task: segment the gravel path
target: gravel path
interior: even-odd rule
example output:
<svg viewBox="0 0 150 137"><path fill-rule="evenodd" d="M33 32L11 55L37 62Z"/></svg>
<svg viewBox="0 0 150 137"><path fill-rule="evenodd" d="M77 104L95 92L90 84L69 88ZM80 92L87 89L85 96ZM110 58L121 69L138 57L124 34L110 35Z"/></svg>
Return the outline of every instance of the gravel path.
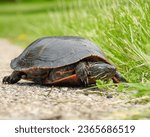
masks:
<svg viewBox="0 0 150 137"><path fill-rule="evenodd" d="M97 89L92 90L79 88L57 87L41 86L21 80L18 84L10 85L4 85L0 82L0 119L123 119L130 116L134 113L138 113L146 107L145 110L148 107L135 103L135 101L128 103L130 100L128 95L124 93L118 93L114 91L101 91ZM2 39L0 41L0 81L6 75L9 75L12 71L9 66L11 59L12 59L22 52L23 49L13 45L6 40Z"/></svg>

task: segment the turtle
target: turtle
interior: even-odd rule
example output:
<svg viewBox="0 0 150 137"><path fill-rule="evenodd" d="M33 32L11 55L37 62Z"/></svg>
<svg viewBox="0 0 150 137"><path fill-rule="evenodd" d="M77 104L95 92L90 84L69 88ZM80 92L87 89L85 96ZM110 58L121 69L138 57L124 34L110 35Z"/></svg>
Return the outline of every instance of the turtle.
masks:
<svg viewBox="0 0 150 137"><path fill-rule="evenodd" d="M11 61L10 65L13 70L12 74L3 78L2 83L7 84L12 84L17 83L20 79L28 80L40 85L73 86L89 86L96 83L97 80L102 80L104 81L113 80L114 83L127 82L125 78L117 71L115 66L107 60L104 54L96 44L89 40L78 36L49 36L43 37L38 39L33 42L17 57L12 60Z"/></svg>

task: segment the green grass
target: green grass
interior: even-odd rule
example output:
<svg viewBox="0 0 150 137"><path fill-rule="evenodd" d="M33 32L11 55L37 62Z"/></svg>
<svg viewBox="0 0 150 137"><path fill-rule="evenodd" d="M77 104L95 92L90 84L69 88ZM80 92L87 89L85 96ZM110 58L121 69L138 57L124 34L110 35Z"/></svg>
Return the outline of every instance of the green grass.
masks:
<svg viewBox="0 0 150 137"><path fill-rule="evenodd" d="M150 95L150 38L150 0L88 0L80 1L82 0L70 1L55 1L40 3L19 3L15 5L0 4L0 37L4 37L9 39L16 43L20 44L24 47L34 40L40 37L46 36L59 35L78 35L89 39L98 44L103 51L111 62L116 65L118 69L123 75L131 83L127 84L128 89L134 89L138 90L137 95ZM127 87L120 84L119 89ZM101 82L96 84L101 88ZM105 86L109 86L106 83Z"/></svg>
<svg viewBox="0 0 150 137"><path fill-rule="evenodd" d="M143 120L150 119L150 111L146 110L142 112L140 112L137 114L133 114L132 116L124 118L126 119L124 120Z"/></svg>

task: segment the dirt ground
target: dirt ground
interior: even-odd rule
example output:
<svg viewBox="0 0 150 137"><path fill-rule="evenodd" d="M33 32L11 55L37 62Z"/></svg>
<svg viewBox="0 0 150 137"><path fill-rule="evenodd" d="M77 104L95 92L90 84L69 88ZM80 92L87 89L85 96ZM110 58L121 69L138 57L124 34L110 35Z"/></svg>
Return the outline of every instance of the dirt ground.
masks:
<svg viewBox="0 0 150 137"><path fill-rule="evenodd" d="M146 110L150 109L150 103L142 104L144 103L138 103L142 101L140 100L145 100L146 97L134 99L130 97L130 94L124 93L118 93L115 91L104 91L97 89L93 89L91 90L83 88L54 87L46 86L42 86L36 85L32 83L21 80L18 84L10 85L5 85L0 82L0 114L0 119L130 119L135 117ZM9 75L12 71L9 64L12 59L21 53L23 49L13 45L6 40L0 38L0 81L2 81L2 79L5 75ZM146 119L144 116L142 119Z"/></svg>

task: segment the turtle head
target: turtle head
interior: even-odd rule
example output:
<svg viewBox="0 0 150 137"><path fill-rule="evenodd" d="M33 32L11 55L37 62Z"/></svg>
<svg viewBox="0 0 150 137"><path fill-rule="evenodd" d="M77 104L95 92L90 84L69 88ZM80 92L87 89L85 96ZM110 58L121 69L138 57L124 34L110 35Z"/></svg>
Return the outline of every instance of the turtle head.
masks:
<svg viewBox="0 0 150 137"><path fill-rule="evenodd" d="M113 77L114 77L114 76L116 73L116 69L113 65L102 62L94 62L96 63L92 63L90 66L89 71L90 78L92 79L99 80L97 79L103 80L107 80Z"/></svg>

